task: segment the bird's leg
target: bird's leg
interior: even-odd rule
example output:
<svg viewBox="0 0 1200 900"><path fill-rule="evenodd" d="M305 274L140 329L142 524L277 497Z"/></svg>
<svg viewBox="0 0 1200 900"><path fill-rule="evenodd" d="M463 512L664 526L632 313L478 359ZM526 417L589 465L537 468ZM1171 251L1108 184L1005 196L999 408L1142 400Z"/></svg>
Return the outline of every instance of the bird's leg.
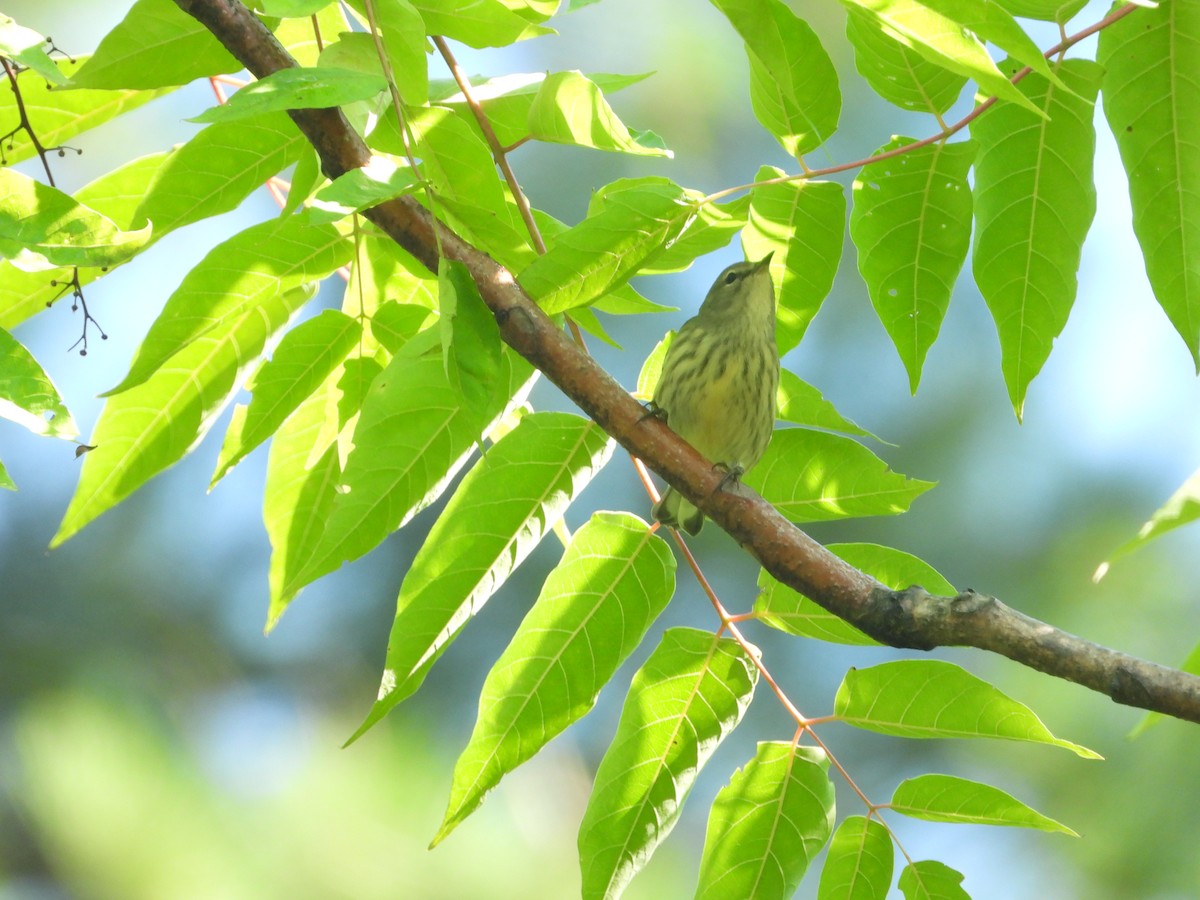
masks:
<svg viewBox="0 0 1200 900"><path fill-rule="evenodd" d="M730 485L739 483L739 478L743 475L745 471L744 467L739 464L730 465L723 463L715 463L714 468L723 472L723 476L714 491L714 493L728 488Z"/></svg>
<svg viewBox="0 0 1200 900"><path fill-rule="evenodd" d="M650 399L645 405L645 412L638 421L638 425L650 418L657 418L665 424L667 423L667 412Z"/></svg>

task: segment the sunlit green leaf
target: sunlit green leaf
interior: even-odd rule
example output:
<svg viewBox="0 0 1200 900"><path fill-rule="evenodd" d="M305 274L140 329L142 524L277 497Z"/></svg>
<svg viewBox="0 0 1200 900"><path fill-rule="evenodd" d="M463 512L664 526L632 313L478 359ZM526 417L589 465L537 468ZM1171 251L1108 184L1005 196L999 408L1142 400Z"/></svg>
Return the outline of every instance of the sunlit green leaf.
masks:
<svg viewBox="0 0 1200 900"><path fill-rule="evenodd" d="M956 279L966 258L971 230L972 201L967 176L977 149L973 141L955 144L934 143L864 167L854 182L850 234L858 250L858 268L866 283L874 306L908 372L911 391L916 392L926 354L939 333ZM894 138L876 153L884 153L914 143L910 138Z"/></svg>
<svg viewBox="0 0 1200 900"><path fill-rule="evenodd" d="M981 41L969 30L933 9L922 0L842 0L843 5L850 9L859 9L874 19L883 32L937 65L976 81L987 95L993 95L1033 110L1031 103L997 67Z"/></svg>
<svg viewBox="0 0 1200 900"><path fill-rule="evenodd" d="M557 237L545 255L539 257L519 274L519 282L549 315L587 304L621 284L681 232L694 214L699 194L681 188L662 178L648 178L625 184L625 189L612 193L598 212Z"/></svg>
<svg viewBox="0 0 1200 900"><path fill-rule="evenodd" d="M179 287L173 292L136 353L127 376L105 395L118 394L145 381L176 353L207 334L258 316L261 305L271 298L306 283L320 281L351 259L352 243L330 225L313 225L302 217L269 220L249 228L218 246L185 276Z"/></svg>
<svg viewBox="0 0 1200 900"><path fill-rule="evenodd" d="M78 428L51 379L27 349L5 330L0 329L0 417L13 421L38 435L69 439L78 436Z"/></svg>
<svg viewBox="0 0 1200 900"><path fill-rule="evenodd" d="M641 520L629 514L598 512L574 535L558 566L549 574L537 600L485 680L480 697L479 713L470 741L457 762L446 815L433 843L438 843L474 809L503 776L534 755L557 734L589 712L605 684L639 643L675 591L675 560L668 545Z"/></svg>
<svg viewBox="0 0 1200 900"><path fill-rule="evenodd" d="M956 665L938 660L899 660L864 669L851 669L844 679L835 699L835 713L840 720L860 728L901 737L918 738L992 738L1043 743L1068 749L1083 758L1101 758L1088 748L1055 737L1029 708L1005 695L996 688Z"/></svg>
<svg viewBox="0 0 1200 900"><path fill-rule="evenodd" d="M420 14L408 0L374 0L373 7L376 23L381 36L396 86L405 104L420 105L426 101L428 94L428 68L424 22ZM350 5L365 18L365 5L362 0L351 0Z"/></svg>
<svg viewBox="0 0 1200 900"><path fill-rule="evenodd" d="M1200 80L1200 4L1171 0L1151 9L1139 9L1101 32L1097 60L1103 68L1104 113L1117 142L1128 177L1134 229L1144 256L1148 278L1158 300L1200 369L1200 252L1200 158L1200 105L1193 103Z"/></svg>
<svg viewBox="0 0 1200 900"><path fill-rule="evenodd" d="M891 836L880 821L859 816L845 818L832 837L819 885L818 900L886 900L890 886L894 862L894 853Z"/></svg>
<svg viewBox="0 0 1200 900"><path fill-rule="evenodd" d="M961 886L963 875L942 863L930 860L909 863L902 871L897 885L907 900L970 900L969 895Z"/></svg>
<svg viewBox="0 0 1200 900"><path fill-rule="evenodd" d="M752 106L758 119L792 156L799 156L821 145L836 131L841 105L841 99L836 70L813 30L780 0L712 0L713 4L724 13L745 43L750 63L750 93Z"/></svg>
<svg viewBox="0 0 1200 900"><path fill-rule="evenodd" d="M45 37L34 30L24 27L8 16L0 14L0 55L35 72L50 83L62 84L66 79L48 55L49 45Z"/></svg>
<svg viewBox="0 0 1200 900"><path fill-rule="evenodd" d="M362 330L357 321L336 310L325 310L317 316L292 329L285 335L272 355L246 386L253 394L252 403L235 407L233 417L227 430L210 487L215 484L246 455L277 431L284 421L334 370L359 339Z"/></svg>
<svg viewBox="0 0 1200 900"><path fill-rule="evenodd" d="M770 268L777 296L777 318L776 339L782 354L796 346L830 290L841 258L846 213L845 198L842 185L830 182L792 181L774 184L759 184L752 189L749 222L743 231L742 242L747 259L758 260L773 252ZM783 171L766 165L760 169L756 178L758 182L783 176Z"/></svg>
<svg viewBox="0 0 1200 900"><path fill-rule="evenodd" d="M21 270L31 272L63 267L110 267L126 260L140 251L150 239L151 227L126 231L107 217L85 206L57 189L3 166L0 170L0 255Z"/></svg>
<svg viewBox="0 0 1200 900"><path fill-rule="evenodd" d="M1057 22L1063 25L1072 18L1087 4L1087 0L995 0L999 5L1015 16Z"/></svg>
<svg viewBox="0 0 1200 900"><path fill-rule="evenodd" d="M1111 563L1127 553L1140 549L1146 544L1177 528L1200 518L1200 469L1189 477L1171 496L1141 527L1135 536L1116 549L1106 561L1098 568L1094 577L1097 581L1106 574Z"/></svg>
<svg viewBox="0 0 1200 900"><path fill-rule="evenodd" d="M666 630L659 645L633 679L613 741L600 763L578 838L582 872L582 895L584 899L617 897L674 827L694 780L717 746L737 726L752 696L758 673L751 659L734 640L685 627Z"/></svg>
<svg viewBox="0 0 1200 900"><path fill-rule="evenodd" d="M981 147L974 171L974 201L977 226L972 262L974 278L996 322L1002 350L1002 367L1009 396L1019 418L1022 414L1027 388L1048 358L1053 342L1065 324L1075 298L1082 246L1095 212L1096 196L1092 172L1095 143L1093 106L1103 70L1096 64L1082 58L1063 61L1058 72L1066 87L1059 89L1035 74L1020 81L1019 89L1045 117L1012 104L1001 104L973 122L970 131ZM1006 61L1004 71L1015 71L1018 65Z"/></svg>
<svg viewBox="0 0 1200 900"><path fill-rule="evenodd" d="M201 77L238 72L244 67L229 53L206 27L171 0L136 0L121 22L103 38L88 63L71 77L71 87L107 90L120 89L145 89L182 85Z"/></svg>
<svg viewBox="0 0 1200 900"><path fill-rule="evenodd" d="M512 11L500 0L413 0L412 5L421 13L427 34L445 36L476 48L505 46L518 41L552 33L553 30L533 22Z"/></svg>
<svg viewBox="0 0 1200 900"><path fill-rule="evenodd" d="M932 487L933 483L909 478L891 471L876 455L852 439L828 433L797 428L776 430L764 458L744 477L746 483L774 505L782 515L795 523L874 515L894 515L906 511L916 497Z"/></svg>
<svg viewBox="0 0 1200 900"><path fill-rule="evenodd" d="M272 438L268 458L263 503L263 519L272 549L269 572L270 599L266 629L273 628L297 592L285 589L319 546L324 522L332 508L341 474L338 448L331 438L323 441L329 405L335 403L339 370L335 370L317 390L302 402L299 408L285 421Z"/></svg>
<svg viewBox="0 0 1200 900"><path fill-rule="evenodd" d="M372 549L438 497L466 462L480 434L477 417L463 407L462 396L447 376L440 356L400 354L372 381L353 435L353 448L344 467L342 488L325 522L324 537L304 568L283 590L290 593ZM506 351L497 380L497 389L484 419L497 419L513 396L527 389L532 367L517 355Z"/></svg>
<svg viewBox="0 0 1200 900"><path fill-rule="evenodd" d="M0 489L12 490L13 491L17 490L17 486L10 476L2 462L0 462Z"/></svg>
<svg viewBox="0 0 1200 900"><path fill-rule="evenodd" d="M253 315L230 318L186 346L142 383L108 400L88 442L96 447L85 455L80 481L52 544L56 547L197 446L237 390L240 377L261 353L268 339L287 322L291 315L312 297L310 289L298 288L264 298Z"/></svg>
<svg viewBox="0 0 1200 900"><path fill-rule="evenodd" d="M532 138L546 142L567 144L638 155L671 157L671 152L662 147L634 137L611 109L598 86L576 70L547 75L533 99L528 115L529 133Z"/></svg>
<svg viewBox="0 0 1200 900"><path fill-rule="evenodd" d="M897 787L888 806L897 812L914 818L940 822L1016 826L1063 833L1078 836L1072 829L1039 813L998 788L950 775L928 774L905 780Z"/></svg>
<svg viewBox="0 0 1200 900"><path fill-rule="evenodd" d="M439 325L441 329L444 358L451 381L461 393L465 408L481 428L494 412L490 412L501 366L501 340L495 318L482 299L469 271L463 263L443 257L439 260Z"/></svg>
<svg viewBox="0 0 1200 900"><path fill-rule="evenodd" d="M791 634L837 643L860 645L877 645L875 641L847 622L793 589L773 579L765 570L761 570L758 579L760 591L754 606L755 613L764 623ZM919 584L932 594L951 596L957 592L937 571L920 559L902 551L871 543L830 543L825 548L849 564L873 577L888 588L901 590Z"/></svg>
<svg viewBox="0 0 1200 900"><path fill-rule="evenodd" d="M562 517L566 509L610 458L614 446L600 428L588 420L564 413L537 413L524 417L515 429L498 441L466 475L421 546L401 585L378 699L354 737L360 736L393 707L416 691L430 667L459 632Z"/></svg>
<svg viewBox="0 0 1200 900"><path fill-rule="evenodd" d="M967 80L966 76L929 61L907 44L888 33L879 18L858 7L847 5L847 36L855 52L856 68L876 93L897 106L913 111L943 114L954 104Z"/></svg>
<svg viewBox="0 0 1200 900"><path fill-rule="evenodd" d="M1055 76L1042 51L1033 40L1016 22L1002 4L991 0L919 0L934 11L963 26L982 40L993 44L1013 58L1053 83Z"/></svg>
<svg viewBox="0 0 1200 900"><path fill-rule="evenodd" d="M70 297L72 268L60 268L47 271L27 272L18 269L9 261L0 261L0 327L10 328L61 300L71 305ZM129 226L136 206L168 154L160 153L140 158L106 173L75 193L75 200L104 215L121 226ZM94 267L74 270L81 286L86 286L106 273Z"/></svg>
<svg viewBox="0 0 1200 900"><path fill-rule="evenodd" d="M285 113L272 113L250 119L208 126L171 152L143 198L133 218L139 224L148 220L152 224L156 241L168 232L186 225L236 208L246 197L299 158L309 144Z"/></svg>
<svg viewBox="0 0 1200 900"><path fill-rule="evenodd" d="M787 368L781 370L777 401L777 418L806 427L879 440L877 437L843 416L835 408L816 388L802 380Z"/></svg>
<svg viewBox="0 0 1200 900"><path fill-rule="evenodd" d="M316 193L309 216L313 222L334 221L418 189L420 185L417 175L408 167L400 167L386 157L372 156L365 166L352 169L337 178Z"/></svg>
<svg viewBox="0 0 1200 900"><path fill-rule="evenodd" d="M231 95L225 104L211 107L188 121L202 123L229 122L292 109L333 107L373 97L388 88L385 79L377 75L324 66L312 68L293 67L281 69L247 85Z"/></svg>
<svg viewBox="0 0 1200 900"><path fill-rule="evenodd" d="M792 897L813 857L821 850L834 828L835 788L828 775L829 761L823 750L782 742L759 742L756 756L718 793L709 816L696 898L769 897Z"/></svg>

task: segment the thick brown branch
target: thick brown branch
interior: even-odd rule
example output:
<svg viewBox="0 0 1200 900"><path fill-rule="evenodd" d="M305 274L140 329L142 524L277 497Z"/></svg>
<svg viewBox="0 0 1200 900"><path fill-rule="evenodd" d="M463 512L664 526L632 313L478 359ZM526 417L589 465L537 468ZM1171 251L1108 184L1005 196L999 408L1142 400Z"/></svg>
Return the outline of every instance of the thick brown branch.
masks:
<svg viewBox="0 0 1200 900"><path fill-rule="evenodd" d="M499 324L503 340L533 364L622 445L696 503L777 578L879 640L894 646L927 649L943 645L970 646L995 652L1043 672L1089 687L1120 702L1200 723L1200 678L1109 650L1021 614L990 597L968 592L953 598L934 597L917 587L896 593L831 554L748 489L717 491L722 474L655 417L645 417L643 408L534 304L502 266L439 224L416 201L402 197L366 212L367 217L432 270L437 270L436 227L445 254L466 264ZM238 0L176 0L179 6L202 22L258 78L295 64L270 33ZM326 175L334 177L366 163L370 152L337 109L295 110L290 115L319 152Z"/></svg>

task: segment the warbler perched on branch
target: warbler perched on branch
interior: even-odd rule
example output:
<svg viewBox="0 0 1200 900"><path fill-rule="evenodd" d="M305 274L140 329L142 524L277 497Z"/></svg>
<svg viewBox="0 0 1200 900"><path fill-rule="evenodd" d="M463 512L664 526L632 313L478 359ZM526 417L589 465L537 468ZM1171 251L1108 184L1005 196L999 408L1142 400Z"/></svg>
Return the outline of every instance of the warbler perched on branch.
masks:
<svg viewBox="0 0 1200 900"><path fill-rule="evenodd" d="M669 347L650 407L673 431L727 472L727 478L736 478L761 460L773 432L779 376L779 359L775 339L775 296L768 268L770 254L756 262L740 262L726 268L711 287L697 315L685 323ZM680 528L695 536L704 523L703 513L670 486L651 510L655 521Z"/></svg>

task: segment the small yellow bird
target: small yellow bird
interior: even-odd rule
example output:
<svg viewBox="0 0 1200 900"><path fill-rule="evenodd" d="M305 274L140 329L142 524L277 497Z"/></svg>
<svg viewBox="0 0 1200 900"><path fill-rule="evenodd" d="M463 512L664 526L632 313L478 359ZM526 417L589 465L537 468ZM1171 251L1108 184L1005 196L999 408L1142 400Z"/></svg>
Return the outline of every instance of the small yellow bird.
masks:
<svg viewBox="0 0 1200 900"><path fill-rule="evenodd" d="M735 478L756 464L764 455L774 428L780 363L775 338L776 313L774 291L769 271L770 254L758 261L732 264L719 275L695 316L683 325L667 352L650 408L678 435ZM653 519L665 525L680 528L695 536L704 523L703 512L669 486L652 510Z"/></svg>

